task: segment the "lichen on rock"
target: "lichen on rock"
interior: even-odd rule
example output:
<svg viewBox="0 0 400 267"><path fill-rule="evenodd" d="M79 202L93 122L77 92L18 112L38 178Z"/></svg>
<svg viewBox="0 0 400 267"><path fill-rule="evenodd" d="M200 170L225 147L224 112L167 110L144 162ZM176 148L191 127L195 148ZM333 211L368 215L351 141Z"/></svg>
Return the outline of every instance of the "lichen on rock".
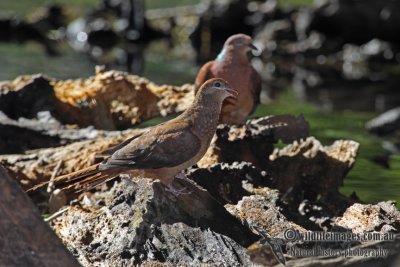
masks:
<svg viewBox="0 0 400 267"><path fill-rule="evenodd" d="M380 202L376 204L366 204L356 203L351 206L346 210L342 216L335 219L335 224L342 227L349 229L354 233L376 233L383 234L391 232L394 233L399 232L400 224L400 212L395 205L396 203L392 201L387 201L385 202Z"/></svg>

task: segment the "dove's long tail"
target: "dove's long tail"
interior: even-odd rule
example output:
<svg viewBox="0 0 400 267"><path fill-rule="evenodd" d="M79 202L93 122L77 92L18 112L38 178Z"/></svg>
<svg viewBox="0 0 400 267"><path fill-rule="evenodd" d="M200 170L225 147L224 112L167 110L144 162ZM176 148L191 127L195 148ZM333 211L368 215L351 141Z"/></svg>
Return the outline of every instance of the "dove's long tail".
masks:
<svg viewBox="0 0 400 267"><path fill-rule="evenodd" d="M32 191L47 185L50 183L53 183L55 187L59 188L63 190L70 190L78 192L88 190L96 186L104 183L114 179L118 176L119 172L115 170L111 169L101 170L98 169L100 163L99 163L69 174L56 177L55 179L41 183L27 190L27 192Z"/></svg>

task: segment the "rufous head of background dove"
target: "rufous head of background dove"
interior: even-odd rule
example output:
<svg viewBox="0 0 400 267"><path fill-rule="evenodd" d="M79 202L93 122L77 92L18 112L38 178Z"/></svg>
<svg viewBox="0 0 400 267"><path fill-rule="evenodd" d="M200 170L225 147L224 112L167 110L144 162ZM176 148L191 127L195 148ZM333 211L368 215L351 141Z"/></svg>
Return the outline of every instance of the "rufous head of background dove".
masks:
<svg viewBox="0 0 400 267"><path fill-rule="evenodd" d="M244 56L246 56L249 51L252 50L258 50L256 46L252 43L253 39L249 36L244 34L235 34L228 38L225 43L224 46L223 50L232 52L238 55L240 54Z"/></svg>

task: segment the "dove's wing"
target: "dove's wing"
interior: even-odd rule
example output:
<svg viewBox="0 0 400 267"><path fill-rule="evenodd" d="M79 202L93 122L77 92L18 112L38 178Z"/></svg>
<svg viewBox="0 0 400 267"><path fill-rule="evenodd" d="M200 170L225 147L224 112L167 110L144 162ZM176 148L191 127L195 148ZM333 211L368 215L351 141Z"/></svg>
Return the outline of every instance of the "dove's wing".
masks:
<svg viewBox="0 0 400 267"><path fill-rule="evenodd" d="M125 167L143 169L155 169L167 167L174 167L182 164L192 159L199 152L201 145L200 139L191 131L191 127L187 123L177 122L166 124L161 127L156 127L139 137L133 140L115 152L105 163L101 165L101 169L105 169L117 167Z"/></svg>

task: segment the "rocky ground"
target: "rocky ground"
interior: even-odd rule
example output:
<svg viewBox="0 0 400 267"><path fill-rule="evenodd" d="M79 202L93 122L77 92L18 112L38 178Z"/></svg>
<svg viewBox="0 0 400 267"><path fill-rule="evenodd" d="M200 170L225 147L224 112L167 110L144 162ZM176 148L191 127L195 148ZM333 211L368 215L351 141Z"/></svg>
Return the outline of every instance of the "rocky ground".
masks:
<svg viewBox="0 0 400 267"><path fill-rule="evenodd" d="M246 124L237 126L220 125L205 157L196 165L187 170L189 180L175 179L175 187L185 188L188 193L177 196L167 191L159 181L121 176L115 182L106 184L89 192L77 194L55 190L51 186L28 194L44 214L57 214L49 219L50 225L69 250L83 266L201 266L251 266L279 264L277 259L285 259L288 266L336 266L343 264L350 266L395 266L400 246L400 212L392 201L375 204L365 204L354 194L345 196L338 192L347 174L357 159L359 144L351 140L338 140L327 146L322 145L315 137L309 136L309 126L305 118L288 115L277 115L249 120ZM25 189L56 176L77 170L95 163L107 156L104 150L147 129L128 129L143 120L160 115L164 116L184 110L193 97L192 86L186 85L181 87L159 86L143 78L116 71L105 71L98 69L96 75L85 80L59 81L41 75L20 77L13 81L1 83L0 92L0 116L0 136L3 141L0 145L0 163ZM296 230L297 235L313 231L353 233L376 233L382 236L389 235L395 240L378 241L326 242L289 240L285 233L289 229ZM320 248L333 249L385 248L389 254L383 257L296 257L291 250ZM269 248L272 244L278 244L273 251Z"/></svg>

